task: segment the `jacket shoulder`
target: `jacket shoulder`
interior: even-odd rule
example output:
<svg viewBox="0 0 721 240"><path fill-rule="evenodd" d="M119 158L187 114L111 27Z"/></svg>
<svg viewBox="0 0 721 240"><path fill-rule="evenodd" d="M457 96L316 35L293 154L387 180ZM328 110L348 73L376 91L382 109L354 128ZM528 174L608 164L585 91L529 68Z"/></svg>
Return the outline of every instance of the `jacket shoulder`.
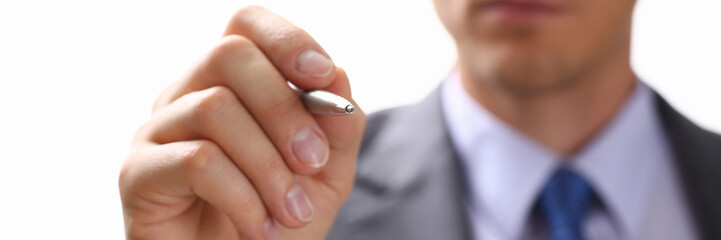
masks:
<svg viewBox="0 0 721 240"><path fill-rule="evenodd" d="M717 228L721 225L721 193L717 190L721 182L721 136L697 125L672 108L663 98L657 96L659 112L669 140L676 153L676 162L684 187L698 226L702 239L721 239L721 229Z"/></svg>

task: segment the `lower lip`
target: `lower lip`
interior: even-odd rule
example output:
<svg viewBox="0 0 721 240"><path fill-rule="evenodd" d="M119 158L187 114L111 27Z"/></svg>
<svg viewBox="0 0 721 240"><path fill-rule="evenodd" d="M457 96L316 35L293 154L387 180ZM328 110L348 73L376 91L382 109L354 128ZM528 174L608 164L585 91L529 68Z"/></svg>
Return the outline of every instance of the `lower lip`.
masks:
<svg viewBox="0 0 721 240"><path fill-rule="evenodd" d="M519 23L523 23L539 21L546 18L556 15L560 12L558 8L545 4L526 2L519 3L515 2L493 2L481 6L482 12L489 17L498 20Z"/></svg>

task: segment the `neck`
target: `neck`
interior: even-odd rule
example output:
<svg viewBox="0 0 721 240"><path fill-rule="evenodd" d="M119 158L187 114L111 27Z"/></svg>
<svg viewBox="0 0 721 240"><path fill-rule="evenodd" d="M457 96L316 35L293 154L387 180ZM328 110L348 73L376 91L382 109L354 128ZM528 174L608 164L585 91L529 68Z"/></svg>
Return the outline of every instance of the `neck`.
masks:
<svg viewBox="0 0 721 240"><path fill-rule="evenodd" d="M607 124L626 101L635 86L636 78L630 67L629 56L629 48L627 47L599 62L596 67L581 74L574 84L546 94L530 95L521 96L472 78L470 73L459 64L460 75L463 86L472 97L499 118L549 149L563 156L572 155L578 151L599 132Z"/></svg>

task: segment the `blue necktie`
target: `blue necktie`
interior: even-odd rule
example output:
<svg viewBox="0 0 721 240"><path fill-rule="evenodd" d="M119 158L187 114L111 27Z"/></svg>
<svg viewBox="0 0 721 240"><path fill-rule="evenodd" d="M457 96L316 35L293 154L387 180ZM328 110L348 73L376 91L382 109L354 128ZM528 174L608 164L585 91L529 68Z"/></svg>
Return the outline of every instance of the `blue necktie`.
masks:
<svg viewBox="0 0 721 240"><path fill-rule="evenodd" d="M583 239L581 231L582 221L593 195L592 190L587 181L583 177L564 167L558 169L546 184L541 194L538 202L541 212L549 226L552 240L579 240Z"/></svg>

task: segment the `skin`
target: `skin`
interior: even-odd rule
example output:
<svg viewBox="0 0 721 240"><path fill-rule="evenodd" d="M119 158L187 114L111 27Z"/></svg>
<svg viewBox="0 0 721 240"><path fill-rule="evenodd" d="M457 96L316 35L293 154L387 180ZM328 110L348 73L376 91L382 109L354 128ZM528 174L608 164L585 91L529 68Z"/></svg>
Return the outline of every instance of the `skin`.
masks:
<svg viewBox="0 0 721 240"><path fill-rule="evenodd" d="M335 93L353 102L347 77L342 69L330 65L316 74L307 74L299 71L298 62L303 52L310 49L327 58L327 54L307 33L280 17L260 7L249 7L241 10L232 18L220 43L182 79L167 88L156 101L151 119L136 132L131 153L120 171L119 184L124 214L127 239L276 239L283 236L294 236L300 239L322 239L328 231L336 214L352 188L356 160L366 117L358 107L353 115L341 117L312 115L307 112L294 91L288 87L287 80L304 89L321 89ZM308 165L300 161L291 146L292 138L303 129L309 129L321 138L323 147L328 150L328 160L321 166ZM297 217L286 203L286 197L300 187L314 208L308 217Z"/></svg>
<svg viewBox="0 0 721 240"><path fill-rule="evenodd" d="M485 11L482 4L489 1L457 0L433 0L441 20L456 41L459 59L458 66L463 86L471 96L496 116L549 149L563 155L571 155L581 149L612 117L629 95L635 84L635 76L630 67L630 38L632 13L636 1L569 0L543 1L561 9L557 14L534 21L502 21Z"/></svg>
<svg viewBox="0 0 721 240"><path fill-rule="evenodd" d="M239 10L231 19L224 36L216 47L181 79L167 88L157 99L151 119L137 131L131 151L120 172L119 185L128 239L323 239L329 231L336 215L352 188L356 162L366 117L358 107L355 114L343 117L309 115L285 81L289 81L302 89L323 89L337 94L353 102L347 77L341 68L329 65L328 72L318 66L299 67L304 51L311 50L326 58L331 59L307 33L280 17L260 7L250 7ZM468 0L434 0L438 14L458 45L458 68L463 86L469 94L498 117L548 148L563 154L571 154L577 151L610 119L628 96L635 83L629 62L630 28L634 1L587 0L556 2L564 11L552 17L528 22L508 22L495 19ZM327 150L327 161L317 165L304 163L292 148L294 136L304 130L319 135L322 148ZM286 203L290 192L296 197L301 188L313 208L302 218Z"/></svg>

